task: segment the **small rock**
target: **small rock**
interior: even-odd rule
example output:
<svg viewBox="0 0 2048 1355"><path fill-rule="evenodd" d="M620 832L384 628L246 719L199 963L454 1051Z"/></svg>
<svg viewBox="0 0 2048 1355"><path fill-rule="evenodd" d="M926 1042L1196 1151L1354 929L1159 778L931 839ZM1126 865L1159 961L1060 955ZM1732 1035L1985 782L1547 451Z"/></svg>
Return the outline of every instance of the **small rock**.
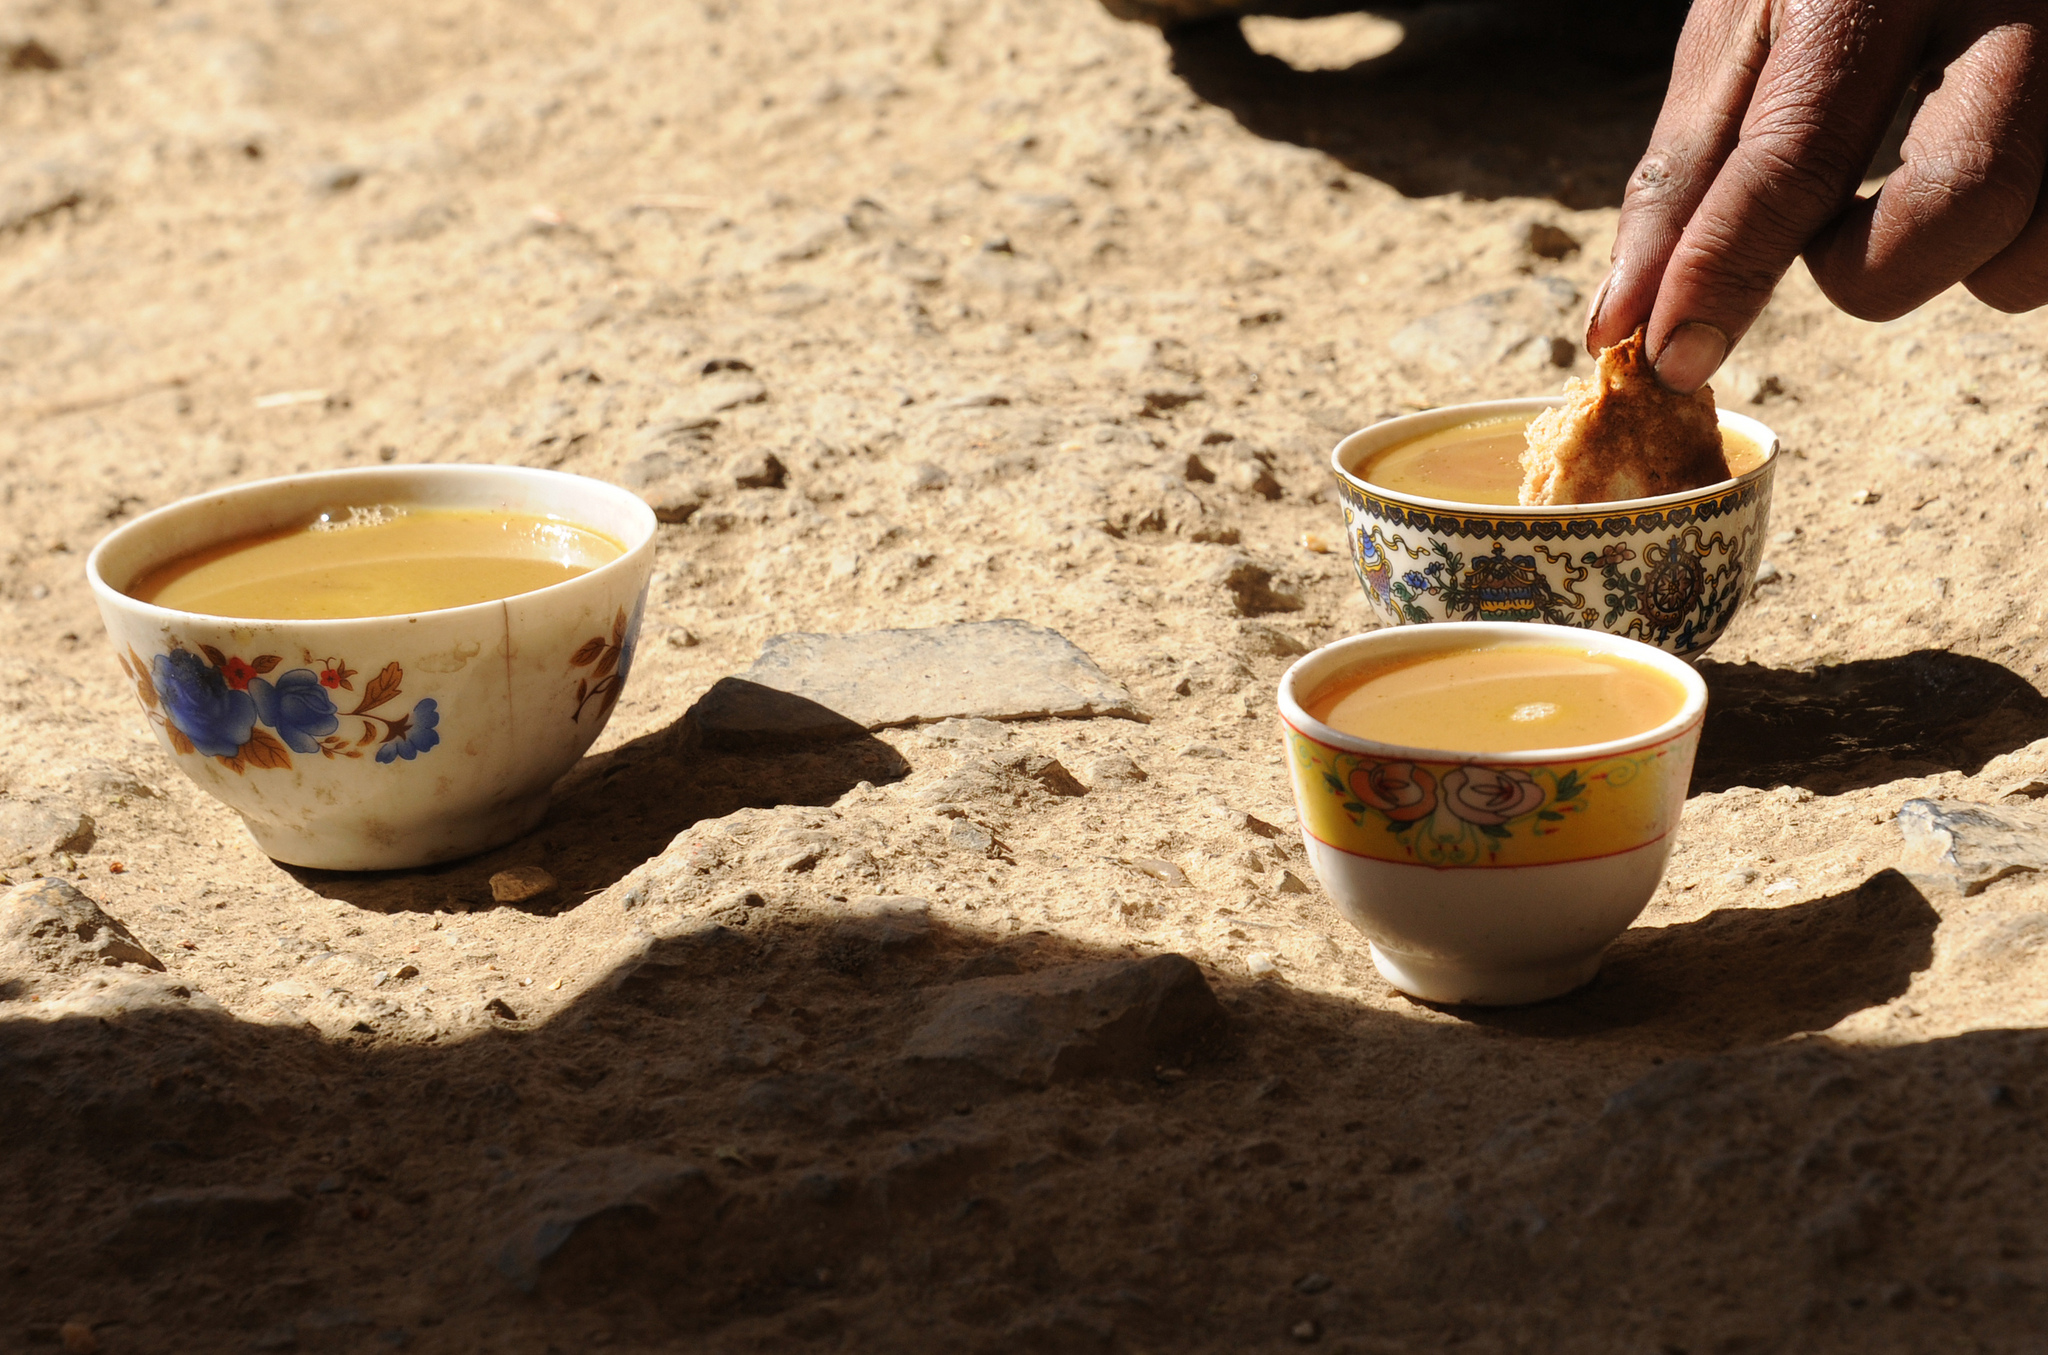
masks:
<svg viewBox="0 0 2048 1355"><path fill-rule="evenodd" d="M1852 506L1870 506L1880 502L1883 496L1881 492L1870 488L1860 488L1850 495L1848 501Z"/></svg>
<svg viewBox="0 0 2048 1355"><path fill-rule="evenodd" d="M1122 786L1135 785L1148 779L1148 774L1128 756L1110 752L1099 757L1090 764L1089 771L1090 783L1095 786Z"/></svg>
<svg viewBox="0 0 2048 1355"><path fill-rule="evenodd" d="M1127 691L1107 677L1086 654L1056 632L1014 619L918 629L877 631L842 635L784 634L771 637L743 681L798 696L869 730L959 718L1003 720L1113 716L1142 719Z"/></svg>
<svg viewBox="0 0 2048 1355"><path fill-rule="evenodd" d="M62 61L36 38L29 37L13 42L0 42L0 65L12 71L54 71L62 69Z"/></svg>
<svg viewBox="0 0 2048 1355"><path fill-rule="evenodd" d="M363 180L365 172L360 166L336 163L318 167L308 173L306 181L309 190L316 195L335 196L357 187Z"/></svg>
<svg viewBox="0 0 2048 1355"><path fill-rule="evenodd" d="M1133 868L1150 877L1158 880L1170 886L1179 887L1187 884L1187 878L1184 872L1176 863L1160 858L1144 858L1131 861Z"/></svg>
<svg viewBox="0 0 2048 1355"><path fill-rule="evenodd" d="M880 1094L837 1072L777 1074L758 1079L741 1097L738 1106L741 1125L751 1128L782 1128L794 1123L809 1123L842 1132L863 1130L890 1122L897 1112Z"/></svg>
<svg viewBox="0 0 2048 1355"><path fill-rule="evenodd" d="M1582 248L1581 241L1565 230L1551 223L1532 221L1526 226L1525 243L1530 253L1541 259L1560 261L1576 255Z"/></svg>
<svg viewBox="0 0 2048 1355"><path fill-rule="evenodd" d="M1205 393L1199 385L1191 383L1151 386L1140 392L1139 414L1149 416L1158 416L1203 399Z"/></svg>
<svg viewBox="0 0 2048 1355"><path fill-rule="evenodd" d="M31 803L0 797L0 869L23 865L64 852L76 855L90 851L96 839L96 824L92 818L71 806L60 803Z"/></svg>
<svg viewBox="0 0 2048 1355"><path fill-rule="evenodd" d="M1296 1323L1290 1329L1290 1334L1295 1341L1304 1344L1311 1344L1316 1342L1322 1335L1320 1325L1314 1320L1310 1319Z"/></svg>
<svg viewBox="0 0 2048 1355"><path fill-rule="evenodd" d="M994 836L984 827L964 819L957 819L952 821L948 830L948 838L954 848L982 856L992 855L996 850Z"/></svg>
<svg viewBox="0 0 2048 1355"><path fill-rule="evenodd" d="M741 453L728 464L727 471L740 488L780 489L784 485L787 472L782 462L770 452L758 449Z"/></svg>
<svg viewBox="0 0 2048 1355"><path fill-rule="evenodd" d="M921 462L911 467L905 478L905 487L912 492L936 492L944 489L950 484L951 478L948 472L938 466L928 462Z"/></svg>
<svg viewBox="0 0 2048 1355"><path fill-rule="evenodd" d="M711 1225L710 1204L717 1190L704 1170L675 1158L609 1148L564 1161L537 1174L517 1196L493 1259L499 1272L522 1292L534 1292L558 1272L611 1277L647 1264L645 1257L688 1245Z"/></svg>
<svg viewBox="0 0 2048 1355"><path fill-rule="evenodd" d="M1281 591L1274 586L1274 571L1238 554L1225 561L1210 573L1209 581L1224 588L1232 598L1237 614L1244 617L1255 617L1272 613L1301 611L1304 605L1301 597Z"/></svg>
<svg viewBox="0 0 2048 1355"><path fill-rule="evenodd" d="M521 865L495 873L488 879L493 899L499 903L513 904L522 903L548 893L557 887L557 880L544 868L533 865Z"/></svg>
<svg viewBox="0 0 2048 1355"><path fill-rule="evenodd" d="M1183 468L1183 479L1195 483L1215 483L1216 474L1197 453L1188 453Z"/></svg>
<svg viewBox="0 0 2048 1355"><path fill-rule="evenodd" d="M684 716L686 725L705 746L717 750L756 753L847 742L865 737L867 727L806 696L740 678L727 677L714 684Z"/></svg>
<svg viewBox="0 0 2048 1355"><path fill-rule="evenodd" d="M1964 802L1917 799L1907 801L1896 818L1906 844L1901 869L1916 880L1929 881L1957 889L1966 896L1978 894L1995 881L2016 873L2048 870L2048 810L2018 805L1989 806Z"/></svg>
<svg viewBox="0 0 2048 1355"><path fill-rule="evenodd" d="M273 1244L293 1232L301 1221L305 1206L297 1194L283 1187L221 1186L167 1191L141 1199L107 1241L108 1249L144 1264L176 1258L187 1263L199 1255L227 1247Z"/></svg>
<svg viewBox="0 0 2048 1355"><path fill-rule="evenodd" d="M1053 796L1065 798L1084 795L1088 788L1077 780L1067 768L1057 760L1044 755L1027 755L1013 763L1011 768L1037 784Z"/></svg>
<svg viewBox="0 0 2048 1355"><path fill-rule="evenodd" d="M1281 484L1266 464L1253 456L1247 455L1227 461L1219 478L1227 487L1271 501L1279 499L1283 492Z"/></svg>
<svg viewBox="0 0 2048 1355"><path fill-rule="evenodd" d="M833 937L842 942L854 942L884 952L909 949L926 943L931 938L930 903L922 898L907 896L880 896L851 901L843 910L846 920L832 928Z"/></svg>
<svg viewBox="0 0 2048 1355"><path fill-rule="evenodd" d="M494 997L484 1004L484 1011L499 1019L510 1022L516 1022L520 1020L518 1013L506 1002L501 998Z"/></svg>
<svg viewBox="0 0 2048 1355"><path fill-rule="evenodd" d="M72 1320L61 1325L58 1331L59 1341L67 1355L95 1355L101 1348L97 1337L90 1324Z"/></svg>
<svg viewBox="0 0 2048 1355"><path fill-rule="evenodd" d="M1517 361L1563 366L1575 359L1577 347L1566 335L1579 299L1577 290L1561 279L1549 278L1475 297L1410 323L1391 337L1387 345L1396 357L1413 360L1441 372L1459 372Z"/></svg>
<svg viewBox="0 0 2048 1355"><path fill-rule="evenodd" d="M1224 1013L1197 966L1182 955L1166 954L1142 960L1078 964L954 984L946 990L905 1046L904 1059L912 1065L941 1066L986 1075L1009 1084L1037 1087L1101 1076L1144 1077L1162 1065L1181 1066L1222 1027Z"/></svg>
<svg viewBox="0 0 2048 1355"><path fill-rule="evenodd" d="M1238 627L1239 638L1246 652L1254 655L1285 658L1298 656L1309 652L1309 646L1274 627L1258 623L1245 622Z"/></svg>
<svg viewBox="0 0 2048 1355"><path fill-rule="evenodd" d="M687 523L702 507L704 498L693 485L671 482L640 491L640 497L652 509L657 520L662 523L675 524Z"/></svg>
<svg viewBox="0 0 2048 1355"><path fill-rule="evenodd" d="M1313 1295L1325 1292L1333 1287L1333 1282L1330 1277L1319 1272L1313 1272L1302 1277L1295 1282L1294 1287L1297 1291L1305 1295Z"/></svg>
<svg viewBox="0 0 2048 1355"><path fill-rule="evenodd" d="M20 884L0 895L0 970L21 968L34 972L62 973L97 966L133 965L162 973L164 964L144 948L122 923L102 911L94 901L63 880L46 878Z"/></svg>
<svg viewBox="0 0 2048 1355"><path fill-rule="evenodd" d="M393 980L403 980L417 977L421 972L416 965L408 963L401 966L390 974Z"/></svg>
<svg viewBox="0 0 2048 1355"><path fill-rule="evenodd" d="M1245 958L1248 972L1255 978L1262 978L1278 973L1278 967L1270 955L1264 952L1254 951L1248 953Z"/></svg>
<svg viewBox="0 0 2048 1355"><path fill-rule="evenodd" d="M715 426L704 422L725 411L766 401L767 393L764 383L750 376L735 373L728 375L722 372L709 377L699 386L667 402L658 409L650 421L650 426L673 423L680 433Z"/></svg>
<svg viewBox="0 0 2048 1355"><path fill-rule="evenodd" d="M1780 581L1784 575L1773 561L1765 560L1759 564L1754 580L1754 585L1759 587Z"/></svg>
<svg viewBox="0 0 2048 1355"><path fill-rule="evenodd" d="M1736 403L1759 405L1782 393L1784 388L1779 376L1732 364L1722 368L1713 378L1712 386L1724 405Z"/></svg>
<svg viewBox="0 0 2048 1355"><path fill-rule="evenodd" d="M1309 886L1290 870L1279 868L1275 873L1271 886L1275 893L1287 895L1304 895L1311 892Z"/></svg>
<svg viewBox="0 0 2048 1355"><path fill-rule="evenodd" d="M1179 749L1179 755L1185 757L1210 760L1222 760L1230 758L1232 754L1230 750L1218 744L1207 742L1192 742Z"/></svg>

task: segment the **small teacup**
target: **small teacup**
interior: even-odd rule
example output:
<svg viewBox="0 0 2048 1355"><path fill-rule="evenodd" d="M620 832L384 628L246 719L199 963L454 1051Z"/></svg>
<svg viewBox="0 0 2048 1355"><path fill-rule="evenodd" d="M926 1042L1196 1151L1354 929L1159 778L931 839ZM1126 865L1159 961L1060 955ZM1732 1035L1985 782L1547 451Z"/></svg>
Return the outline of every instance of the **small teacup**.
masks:
<svg viewBox="0 0 2048 1355"><path fill-rule="evenodd" d="M1359 470L1375 452L1462 424L1540 413L1562 397L1539 397L1449 406L1384 421L1346 437L1331 454L1354 564L1371 609L1388 625L1452 620L1545 622L1600 630L1641 640L1681 656L1697 657L1724 632L1754 584L1764 545L1779 442L1772 430L1747 416L1721 409L1720 424L1763 450L1762 464L1734 479L1688 492L1608 503L1546 507L1462 504L1387 489L1360 478Z"/></svg>
<svg viewBox="0 0 2048 1355"><path fill-rule="evenodd" d="M654 553L655 517L637 495L599 481L549 471L478 464L344 470L255 482L183 500L132 521L104 538L87 560L87 573L118 661L158 741L188 777L239 813L262 850L286 864L337 870L399 869L454 859L502 844L535 826L546 812L550 787L588 748L608 720L629 674ZM246 620L190 613L141 602L122 591L153 568L213 545L301 524L320 511L347 504L385 504L554 516L610 536L626 548L619 558L563 583L494 601L414 614L330 620Z"/></svg>
<svg viewBox="0 0 2048 1355"><path fill-rule="evenodd" d="M1641 912L1662 879L1683 807L1706 703L1706 685L1687 663L1649 645L1602 633L1540 624L1458 622L1382 630L1341 640L1299 659L1282 678L1278 698L1297 808L1309 860L1341 913L1368 938L1376 968L1397 989L1431 1002L1510 1006L1558 996L1584 984L1597 973L1604 950ZM1304 701L1347 672L1388 658L1450 651L1490 642L1541 637L1587 652L1618 655L1672 677L1685 691L1680 712L1659 726L1604 744L1504 754L1399 747L1343 733L1307 715Z"/></svg>

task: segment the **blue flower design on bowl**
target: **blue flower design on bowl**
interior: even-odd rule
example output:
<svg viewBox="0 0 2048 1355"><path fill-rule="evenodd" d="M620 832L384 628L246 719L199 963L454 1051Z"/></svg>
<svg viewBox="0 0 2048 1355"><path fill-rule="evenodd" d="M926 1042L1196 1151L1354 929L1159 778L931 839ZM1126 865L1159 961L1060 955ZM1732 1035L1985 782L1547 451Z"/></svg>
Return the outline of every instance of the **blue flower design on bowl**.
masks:
<svg viewBox="0 0 2048 1355"><path fill-rule="evenodd" d="M292 751L304 754L320 752L320 740L336 732L339 726L337 709L317 674L311 669L301 668L284 673L275 684L261 677L250 680L248 694L253 700L257 717L265 724L274 729Z"/></svg>
<svg viewBox="0 0 2048 1355"><path fill-rule="evenodd" d="M196 749L205 755L232 758L249 739L258 716L255 704L248 692L231 688L225 675L217 668L208 665L199 655L181 649L153 657L148 671L171 724Z"/></svg>
<svg viewBox="0 0 2048 1355"><path fill-rule="evenodd" d="M438 745L441 736L437 733L438 713L436 702L430 697L417 702L410 715L393 721L384 741L377 750L376 761L388 764L399 757L409 761Z"/></svg>

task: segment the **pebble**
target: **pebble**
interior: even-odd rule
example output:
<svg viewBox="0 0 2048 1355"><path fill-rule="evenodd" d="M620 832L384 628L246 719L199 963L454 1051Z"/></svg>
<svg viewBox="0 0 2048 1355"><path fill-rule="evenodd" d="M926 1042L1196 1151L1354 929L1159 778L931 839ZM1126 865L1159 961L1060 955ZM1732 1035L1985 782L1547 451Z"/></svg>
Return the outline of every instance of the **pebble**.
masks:
<svg viewBox="0 0 2048 1355"><path fill-rule="evenodd" d="M1096 758L1090 765L1088 770L1091 786L1125 786L1138 784L1148 779L1148 774L1134 761L1124 754L1110 753Z"/></svg>
<svg viewBox="0 0 2048 1355"><path fill-rule="evenodd" d="M1054 967L1025 974L969 980L945 987L903 1049L906 1065L991 1077L1007 1084L1036 1087L1104 1076L1146 1077L1162 1066L1181 1067L1220 1030L1225 1018L1199 967L1184 956L1170 953L1139 960L1098 962Z"/></svg>
<svg viewBox="0 0 2048 1355"><path fill-rule="evenodd" d="M1210 571L1206 581L1223 588L1231 595L1238 615L1249 618L1275 613L1301 611L1304 605L1302 598L1276 588L1274 571L1242 555L1233 555Z"/></svg>
<svg viewBox="0 0 2048 1355"><path fill-rule="evenodd" d="M123 923L102 911L96 902L65 881L46 877L17 885L0 895L0 968L55 973L98 967L131 965L162 973L166 966L140 943Z"/></svg>
<svg viewBox="0 0 2048 1355"><path fill-rule="evenodd" d="M1232 755L1230 751L1218 744L1205 742L1192 742L1179 749L1179 756L1199 759L1218 760L1229 759Z"/></svg>
<svg viewBox="0 0 2048 1355"><path fill-rule="evenodd" d="M100 1344L91 1324L79 1321L71 1321L61 1325L58 1333L60 1343L67 1355L95 1355L100 1349Z"/></svg>
<svg viewBox="0 0 2048 1355"><path fill-rule="evenodd" d="M1310 887L1298 876L1290 870L1282 868L1277 871L1272 887L1276 893L1287 895L1304 895L1311 892Z"/></svg>
<svg viewBox="0 0 2048 1355"><path fill-rule="evenodd" d="M738 487L745 488L779 489L783 487L787 473L783 463L772 453L759 449L740 453L728 464L727 470Z"/></svg>
<svg viewBox="0 0 2048 1355"><path fill-rule="evenodd" d="M1269 953L1255 951L1247 954L1245 958L1247 969L1254 978L1261 978L1278 973L1278 967Z"/></svg>
<svg viewBox="0 0 2048 1355"><path fill-rule="evenodd" d="M557 880L544 868L533 865L521 865L494 873L488 881L494 901L507 904L522 903L548 893L557 887Z"/></svg>
<svg viewBox="0 0 2048 1355"><path fill-rule="evenodd" d="M1870 488L1860 488L1849 495L1848 502L1853 506L1867 506L1874 505L1881 501L1883 496L1881 492Z"/></svg>
<svg viewBox="0 0 2048 1355"><path fill-rule="evenodd" d="M672 482L640 491L640 497L653 511L657 521L669 524L686 524L701 508L705 497L692 485Z"/></svg>
<svg viewBox="0 0 2048 1355"><path fill-rule="evenodd" d="M948 838L953 847L978 855L991 855L995 849L995 839L988 829L964 819L957 819L952 821L948 831Z"/></svg>
<svg viewBox="0 0 2048 1355"><path fill-rule="evenodd" d="M55 71L61 69L63 64L60 59L39 41L31 36L12 42L0 43L0 56L4 56L4 62L0 62L6 69L14 71Z"/></svg>
<svg viewBox="0 0 2048 1355"><path fill-rule="evenodd" d="M1754 581L1755 586L1761 586L1777 582L1783 577L1782 572L1774 562L1766 560L1759 564Z"/></svg>
<svg viewBox="0 0 2048 1355"><path fill-rule="evenodd" d="M742 681L797 696L866 729L929 723L951 718L1006 720L1116 716L1142 718L1127 691L1106 675L1083 651L1057 632L1013 619L926 628L840 634L782 634L770 638Z"/></svg>
<svg viewBox="0 0 2048 1355"><path fill-rule="evenodd" d="M92 818L72 805L61 802L30 803L9 798L0 798L0 869L24 865L43 857L52 857L61 852L79 854L90 851L96 839L96 824Z"/></svg>
<svg viewBox="0 0 2048 1355"><path fill-rule="evenodd" d="M1294 1289L1305 1295L1313 1295L1325 1292L1333 1287L1333 1280L1328 1276L1319 1272L1313 1272L1302 1277L1295 1282Z"/></svg>
<svg viewBox="0 0 2048 1355"><path fill-rule="evenodd" d="M1144 874L1174 887L1187 885L1187 878L1183 870L1173 862L1158 858L1144 858L1131 861L1131 866Z"/></svg>
<svg viewBox="0 0 2048 1355"><path fill-rule="evenodd" d="M1580 240L1559 226L1548 222L1530 221L1525 228L1524 242L1529 252L1539 258L1554 261L1561 261L1580 253L1582 245Z"/></svg>
<svg viewBox="0 0 2048 1355"><path fill-rule="evenodd" d="M1295 1324L1290 1330L1290 1334L1295 1341L1305 1344L1315 1343L1322 1335L1320 1326L1315 1320L1305 1320Z"/></svg>
<svg viewBox="0 0 2048 1355"><path fill-rule="evenodd" d="M1296 638L1268 625L1246 622L1239 625L1238 634L1246 652L1263 656L1285 658L1298 656L1309 652L1309 647Z"/></svg>

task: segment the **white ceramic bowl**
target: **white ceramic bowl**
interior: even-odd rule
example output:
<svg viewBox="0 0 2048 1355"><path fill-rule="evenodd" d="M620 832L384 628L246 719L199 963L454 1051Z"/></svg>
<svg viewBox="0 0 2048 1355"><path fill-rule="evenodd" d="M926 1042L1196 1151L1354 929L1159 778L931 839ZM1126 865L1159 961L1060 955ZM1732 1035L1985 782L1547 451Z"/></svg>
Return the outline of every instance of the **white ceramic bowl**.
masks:
<svg viewBox="0 0 2048 1355"><path fill-rule="evenodd" d="M1706 685L1688 664L1654 647L1603 633L1537 623L1453 623L1382 630L1338 641L1297 660L1280 681L1279 704L1297 807L1309 860L1341 913L1368 937L1375 965L1395 988L1433 1002L1505 1005L1537 1001L1570 991L1594 977L1606 946L1636 918L1661 881L1682 811L1706 703ZM1673 719L1632 737L1598 745L1503 754L1399 747L1342 733L1308 716L1302 702L1330 681L1367 662L1457 649L1476 643L1540 638L1592 652L1623 655L1675 678L1687 695Z"/></svg>
<svg viewBox="0 0 2048 1355"><path fill-rule="evenodd" d="M1448 406L1385 421L1346 437L1332 454L1353 562L1371 608L1388 625L1448 621L1534 621L1596 629L1644 641L1685 657L1697 656L1718 639L1750 592L1763 549L1779 443L1762 423L1732 411L1720 410L1720 425L1756 444L1765 454L1761 465L1730 481L1683 493L1600 504L1535 507L1466 504L1389 490L1362 479L1357 472L1375 452L1454 426L1513 415L1534 416L1562 397L1539 397Z"/></svg>
<svg viewBox="0 0 2048 1355"><path fill-rule="evenodd" d="M584 753L606 723L630 668L654 552L655 518L638 496L596 480L541 470L473 464L341 470L245 484L180 501L123 525L93 549L86 569L116 656L165 752L196 784L237 811L264 852L289 864L346 871L410 867L461 857L501 844L539 823L552 784ZM612 536L627 548L620 558L567 582L496 601L408 615L312 621L231 620L139 602L122 591L153 567L211 545L304 522L321 510L352 504L478 509L551 516Z"/></svg>

